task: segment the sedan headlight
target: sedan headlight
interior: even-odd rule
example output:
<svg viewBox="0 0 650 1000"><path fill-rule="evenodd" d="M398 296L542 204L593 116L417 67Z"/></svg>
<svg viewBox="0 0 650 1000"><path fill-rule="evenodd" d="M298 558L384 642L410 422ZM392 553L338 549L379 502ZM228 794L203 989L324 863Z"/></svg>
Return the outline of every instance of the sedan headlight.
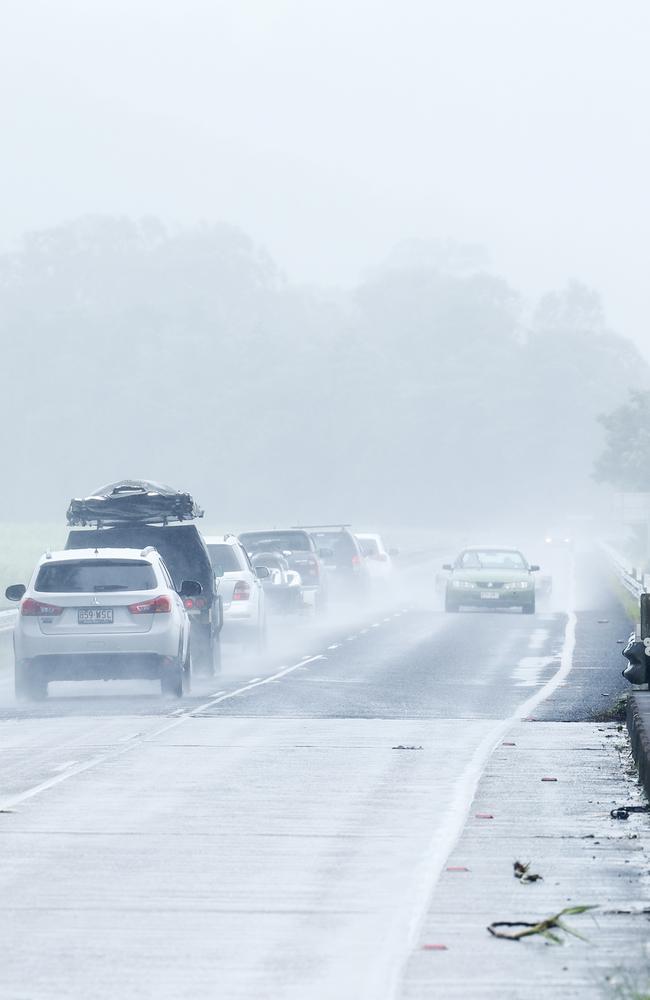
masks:
<svg viewBox="0 0 650 1000"><path fill-rule="evenodd" d="M526 590L530 589L534 585L529 581L514 581L504 584L504 589L511 590Z"/></svg>
<svg viewBox="0 0 650 1000"><path fill-rule="evenodd" d="M476 588L477 584L471 581L459 580L453 580L452 583L453 588L458 589L472 589Z"/></svg>

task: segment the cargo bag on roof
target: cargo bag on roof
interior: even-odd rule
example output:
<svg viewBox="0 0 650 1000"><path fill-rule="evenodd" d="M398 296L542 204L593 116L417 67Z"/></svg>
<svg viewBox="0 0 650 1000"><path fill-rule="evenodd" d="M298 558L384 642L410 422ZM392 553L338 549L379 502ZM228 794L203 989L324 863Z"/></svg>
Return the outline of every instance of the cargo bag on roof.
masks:
<svg viewBox="0 0 650 1000"><path fill-rule="evenodd" d="M72 499L67 512L67 521L70 526L85 526L93 524L106 526L130 523L165 524L170 522L190 520L202 517L204 512L199 508L190 494L178 491L168 486L149 481L123 480L100 488L84 499Z"/></svg>

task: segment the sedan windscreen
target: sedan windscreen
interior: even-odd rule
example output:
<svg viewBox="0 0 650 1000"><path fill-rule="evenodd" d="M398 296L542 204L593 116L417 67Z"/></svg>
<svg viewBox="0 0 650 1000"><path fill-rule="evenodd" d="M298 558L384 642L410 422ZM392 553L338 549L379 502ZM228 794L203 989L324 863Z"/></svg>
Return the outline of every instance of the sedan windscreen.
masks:
<svg viewBox="0 0 650 1000"><path fill-rule="evenodd" d="M512 570L527 570L527 565L521 554L515 550L468 550L460 556L459 565L464 569L489 569Z"/></svg>
<svg viewBox="0 0 650 1000"><path fill-rule="evenodd" d="M155 573L150 563L135 561L102 560L98 559L47 563L41 566L35 584L35 591L47 593L81 593L154 590L157 585Z"/></svg>

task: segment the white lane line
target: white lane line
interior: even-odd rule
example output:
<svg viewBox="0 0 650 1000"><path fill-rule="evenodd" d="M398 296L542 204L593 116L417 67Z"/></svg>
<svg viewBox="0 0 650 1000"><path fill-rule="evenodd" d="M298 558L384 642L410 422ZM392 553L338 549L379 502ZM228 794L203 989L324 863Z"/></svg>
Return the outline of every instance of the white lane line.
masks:
<svg viewBox="0 0 650 1000"><path fill-rule="evenodd" d="M260 681L261 679L260 677L256 677L256 678L251 679L250 684L256 683Z"/></svg>
<svg viewBox="0 0 650 1000"><path fill-rule="evenodd" d="M59 772L65 771L78 763L75 759L55 766L51 769L54 771Z"/></svg>
<svg viewBox="0 0 650 1000"><path fill-rule="evenodd" d="M360 630L359 635L363 635L367 634L369 630L368 628L365 628Z"/></svg>
<svg viewBox="0 0 650 1000"><path fill-rule="evenodd" d="M182 714L158 729L146 734L137 733L130 741L94 757L23 792L3 800L0 808L5 810L14 808L18 804L28 800L66 781L70 778L85 772L104 762L117 758L183 724L191 718L201 714L213 706L253 688L267 684L287 675L307 663L327 659L320 653L289 667L283 668L274 674L260 680L254 685L249 684L235 690L215 697L195 708L182 710Z"/></svg>
<svg viewBox="0 0 650 1000"><path fill-rule="evenodd" d="M326 648L329 650L334 650L340 647L340 644L336 643L330 645Z"/></svg>
<svg viewBox="0 0 650 1000"><path fill-rule="evenodd" d="M357 635L351 635L353 636L348 636L346 639L346 641L353 641L357 639Z"/></svg>
<svg viewBox="0 0 650 1000"><path fill-rule="evenodd" d="M456 785L453 795L446 805L443 821L428 849L423 855L418 866L421 872L418 898L394 913L395 939L402 937L402 948L397 948L392 969L383 981L383 989L378 986L372 997L395 1000L401 984L405 967L420 938L432 896L446 861L456 846L463 832L469 812L485 768L494 750L511 728L529 716L534 709L551 695L565 682L572 668L576 641L575 586L575 566L572 565L568 601L567 620L558 671L534 694L520 705L510 717L496 723L477 747Z"/></svg>
<svg viewBox="0 0 650 1000"><path fill-rule="evenodd" d="M390 616L388 617L386 617L382 620L385 622L389 622L390 620Z"/></svg>
<svg viewBox="0 0 650 1000"><path fill-rule="evenodd" d="M372 623L371 627L373 628L377 628L380 627L380 623L376 622L378 623Z"/></svg>

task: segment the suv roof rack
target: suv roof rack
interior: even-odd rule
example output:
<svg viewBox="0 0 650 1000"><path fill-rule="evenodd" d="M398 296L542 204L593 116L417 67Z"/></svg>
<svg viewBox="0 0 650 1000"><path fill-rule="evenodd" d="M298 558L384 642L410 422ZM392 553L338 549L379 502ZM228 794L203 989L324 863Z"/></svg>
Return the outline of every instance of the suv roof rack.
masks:
<svg viewBox="0 0 650 1000"><path fill-rule="evenodd" d="M352 524L346 523L338 523L334 524L325 524L303 525L292 525L292 529L302 529L311 530L323 528L324 529L336 528L341 529L350 528Z"/></svg>

